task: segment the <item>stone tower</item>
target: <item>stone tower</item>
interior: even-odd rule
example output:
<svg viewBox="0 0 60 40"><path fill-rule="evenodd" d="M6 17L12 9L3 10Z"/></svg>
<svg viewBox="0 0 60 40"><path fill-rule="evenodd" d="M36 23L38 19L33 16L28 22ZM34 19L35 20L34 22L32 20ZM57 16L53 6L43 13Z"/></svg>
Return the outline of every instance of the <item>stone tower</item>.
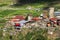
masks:
<svg viewBox="0 0 60 40"><path fill-rule="evenodd" d="M49 10L50 8L49 13L49 18L54 18L54 7L50 7Z"/></svg>

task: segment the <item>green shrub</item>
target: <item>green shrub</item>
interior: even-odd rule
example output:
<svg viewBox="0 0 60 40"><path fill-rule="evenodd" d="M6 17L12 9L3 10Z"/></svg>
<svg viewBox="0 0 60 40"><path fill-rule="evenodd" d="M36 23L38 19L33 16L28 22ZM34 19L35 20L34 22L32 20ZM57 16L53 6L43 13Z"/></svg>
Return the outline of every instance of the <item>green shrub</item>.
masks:
<svg viewBox="0 0 60 40"><path fill-rule="evenodd" d="M0 4L0 7L7 6L7 4Z"/></svg>
<svg viewBox="0 0 60 40"><path fill-rule="evenodd" d="M56 38L55 40L60 40L60 38Z"/></svg>

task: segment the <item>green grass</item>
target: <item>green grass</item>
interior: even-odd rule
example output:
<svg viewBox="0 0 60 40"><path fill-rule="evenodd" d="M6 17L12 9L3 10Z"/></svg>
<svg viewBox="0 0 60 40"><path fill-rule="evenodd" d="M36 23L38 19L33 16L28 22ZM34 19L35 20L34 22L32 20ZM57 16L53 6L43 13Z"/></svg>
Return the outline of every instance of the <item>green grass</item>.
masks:
<svg viewBox="0 0 60 40"><path fill-rule="evenodd" d="M0 17L2 17L2 18L10 14L15 12L15 10L5 10L1 12L0 13Z"/></svg>
<svg viewBox="0 0 60 40"><path fill-rule="evenodd" d="M25 34L25 36L23 36L24 34L22 32L24 32L24 31L18 32L18 34L15 35L15 36L14 35L12 35L12 38L13 40L16 40L17 37L17 40L37 40L37 39L40 39L41 40L42 39L42 40L47 40L47 37L46 36L43 36L46 32L42 32L45 31L46 29L45 30L39 29L40 32L38 32L38 30L35 30L35 28L32 29L27 29L32 31L27 31L26 29L22 29L25 30L27 32L27 34ZM10 38L9 37L10 37L10 32L11 32L10 30L7 30L10 31L10 32L8 32L6 31L6 36L3 37L4 39L3 40L9 40ZM2 30L1 33L0 33L1 35L0 36L2 36ZM43 34L40 34L40 33L43 33ZM38 32L38 35L37 32ZM18 36L16 37L16 36Z"/></svg>
<svg viewBox="0 0 60 40"><path fill-rule="evenodd" d="M0 12L0 17L2 18L14 15L26 15L28 13L32 13L34 17L35 16L38 16L41 12L42 11L38 12L34 10L5 10ZM38 15L38 13L39 13L39 14Z"/></svg>
<svg viewBox="0 0 60 40"><path fill-rule="evenodd" d="M12 0L0 0L0 4L8 4L8 5L14 1Z"/></svg>
<svg viewBox="0 0 60 40"><path fill-rule="evenodd" d="M36 3L32 3L30 4L25 4L21 6L20 5L16 6L18 5L11 6L16 8L18 7L19 8L22 7L20 8L25 8L29 6L30 6L34 8L41 8L45 7L46 4Z"/></svg>
<svg viewBox="0 0 60 40"><path fill-rule="evenodd" d="M0 4L0 7L7 6L7 4Z"/></svg>

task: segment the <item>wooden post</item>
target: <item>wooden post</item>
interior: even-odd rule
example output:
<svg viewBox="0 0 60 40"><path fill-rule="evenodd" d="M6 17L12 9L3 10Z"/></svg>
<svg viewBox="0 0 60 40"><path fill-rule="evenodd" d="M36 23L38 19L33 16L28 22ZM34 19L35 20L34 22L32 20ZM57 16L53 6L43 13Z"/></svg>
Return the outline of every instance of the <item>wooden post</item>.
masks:
<svg viewBox="0 0 60 40"><path fill-rule="evenodd" d="M49 10L50 8L49 14L49 18L54 18L54 7L50 7Z"/></svg>

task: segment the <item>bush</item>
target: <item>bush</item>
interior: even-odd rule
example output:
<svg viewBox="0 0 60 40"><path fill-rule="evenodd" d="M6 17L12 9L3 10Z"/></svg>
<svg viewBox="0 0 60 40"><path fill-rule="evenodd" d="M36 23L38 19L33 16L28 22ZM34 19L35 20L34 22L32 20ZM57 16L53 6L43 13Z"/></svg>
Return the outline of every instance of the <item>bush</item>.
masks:
<svg viewBox="0 0 60 40"><path fill-rule="evenodd" d="M60 40L60 38L56 38L55 40Z"/></svg>

